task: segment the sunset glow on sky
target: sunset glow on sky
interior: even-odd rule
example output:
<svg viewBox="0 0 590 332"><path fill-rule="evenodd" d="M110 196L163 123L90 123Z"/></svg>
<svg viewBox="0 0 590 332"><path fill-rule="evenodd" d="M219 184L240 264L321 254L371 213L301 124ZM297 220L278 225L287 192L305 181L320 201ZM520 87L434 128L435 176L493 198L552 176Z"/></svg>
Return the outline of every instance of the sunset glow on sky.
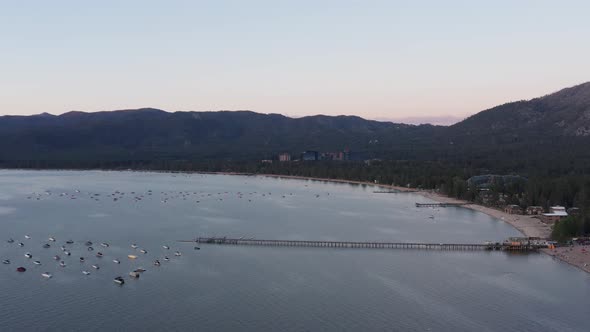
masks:
<svg viewBox="0 0 590 332"><path fill-rule="evenodd" d="M279 113L291 116L350 114L372 119L463 117L506 102L536 97L590 80L590 19L590 1L197 1L143 1L5 1L0 4L0 114L35 114L45 112L59 114L73 110L94 111L150 107L173 111L250 110L263 113Z"/></svg>

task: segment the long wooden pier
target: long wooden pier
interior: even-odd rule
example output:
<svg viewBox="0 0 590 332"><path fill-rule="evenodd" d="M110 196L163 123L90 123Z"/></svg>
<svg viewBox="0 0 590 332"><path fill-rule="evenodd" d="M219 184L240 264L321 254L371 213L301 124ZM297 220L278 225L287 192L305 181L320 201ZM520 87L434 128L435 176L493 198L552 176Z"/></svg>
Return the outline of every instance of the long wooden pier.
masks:
<svg viewBox="0 0 590 332"><path fill-rule="evenodd" d="M468 204L466 203L415 203L416 207L445 207L460 206Z"/></svg>
<svg viewBox="0 0 590 332"><path fill-rule="evenodd" d="M224 245L258 246L277 247L305 247L328 248L373 249L410 249L433 250L473 251L478 250L496 250L519 251L534 251L546 246L527 244L514 245L513 243L480 243L476 244L456 243L406 243L384 242L362 242L340 241L316 241L294 240L273 240L217 237L198 237L193 240L179 240L179 242L187 242L203 244Z"/></svg>

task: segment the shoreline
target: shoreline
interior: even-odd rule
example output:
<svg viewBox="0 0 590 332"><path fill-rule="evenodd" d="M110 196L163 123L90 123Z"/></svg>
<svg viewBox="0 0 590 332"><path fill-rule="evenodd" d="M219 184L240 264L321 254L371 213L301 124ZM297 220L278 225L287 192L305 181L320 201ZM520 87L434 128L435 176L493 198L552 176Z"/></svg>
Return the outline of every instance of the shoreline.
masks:
<svg viewBox="0 0 590 332"><path fill-rule="evenodd" d="M337 179L319 178L300 176L281 175L271 174L256 174L259 176L275 178L280 178L329 182L354 184L372 186L402 192L415 193L424 197L440 203L457 203L464 204L463 207L480 212L509 224L525 236L532 237L549 238L551 233L551 227L533 216L509 214L501 210L476 204L466 201L442 195L431 190L420 190L398 186L378 184L369 182ZM590 246L577 246L575 247L558 247L554 249L541 249L540 252L577 268L585 272L590 273Z"/></svg>

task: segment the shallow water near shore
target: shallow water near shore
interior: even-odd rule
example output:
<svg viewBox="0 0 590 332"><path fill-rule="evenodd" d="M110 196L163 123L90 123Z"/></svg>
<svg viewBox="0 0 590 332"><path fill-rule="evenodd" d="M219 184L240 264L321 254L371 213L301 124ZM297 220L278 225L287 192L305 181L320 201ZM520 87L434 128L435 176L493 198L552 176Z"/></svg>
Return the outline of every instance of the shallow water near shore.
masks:
<svg viewBox="0 0 590 332"><path fill-rule="evenodd" d="M336 331L430 330L435 331L511 330L528 331L586 331L590 304L590 275L542 254L508 254L497 252L450 252L406 250L241 247L201 245L199 250L175 240L206 236L249 237L271 239L459 243L498 241L521 234L508 224L481 213L463 208L416 209L415 202L430 202L426 198L412 193L378 194L375 187L316 181L243 176L126 172L74 171L0 171L0 259L11 259L11 265L0 265L0 330L119 330L129 326L140 330L275 331L329 330ZM148 270L137 280L130 280L127 273L140 266ZM76 242L68 247L73 256L65 257L59 247L69 238ZM119 274L128 280L121 288L111 281ZM61 268L51 257L59 254L67 265ZM41 248L51 235L57 239L49 249ZM95 251L89 252L84 243L92 240ZM54 274L50 280L40 277L45 270ZM14 271L18 265L28 268L24 274ZM161 259L161 267L152 266L154 259ZM96 250L105 253L101 259L94 256ZM33 259L24 258L24 252L31 252ZM34 266L30 260L40 260L41 266ZM126 259L129 254L138 255L136 260ZM86 256L86 263L79 263L79 256ZM176 250L183 252L181 257L173 257ZM81 270L91 271L89 276L82 275ZM133 242L140 246L137 250L130 247ZM99 271L89 267L99 263ZM108 241L108 249L99 245ZM4 241L12 237L16 243ZM122 264L112 263L116 257Z"/></svg>

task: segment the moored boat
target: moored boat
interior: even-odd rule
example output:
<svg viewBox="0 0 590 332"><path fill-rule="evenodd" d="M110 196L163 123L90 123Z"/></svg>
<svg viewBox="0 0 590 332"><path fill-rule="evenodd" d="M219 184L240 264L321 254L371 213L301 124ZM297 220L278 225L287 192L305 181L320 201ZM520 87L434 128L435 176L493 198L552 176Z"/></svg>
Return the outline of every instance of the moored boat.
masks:
<svg viewBox="0 0 590 332"><path fill-rule="evenodd" d="M65 267L66 265L64 261L62 261L58 264L62 267Z"/></svg>
<svg viewBox="0 0 590 332"><path fill-rule="evenodd" d="M99 269L100 269L99 265L95 264L92 265L93 268L98 270Z"/></svg>
<svg viewBox="0 0 590 332"><path fill-rule="evenodd" d="M25 272L26 270L27 269L23 267L19 267L15 270L17 270L17 272Z"/></svg>
<svg viewBox="0 0 590 332"><path fill-rule="evenodd" d="M81 272L85 275L89 275L92 274L88 271L85 270Z"/></svg>
<svg viewBox="0 0 590 332"><path fill-rule="evenodd" d="M138 257L135 255L128 255L127 257L130 259L135 259Z"/></svg>
<svg viewBox="0 0 590 332"><path fill-rule="evenodd" d="M52 278L52 274L48 272L45 272L41 274L42 276L49 279L50 278Z"/></svg>
<svg viewBox="0 0 590 332"><path fill-rule="evenodd" d="M114 282L120 285L123 285L125 282L123 278L119 276L119 277L114 278Z"/></svg>
<svg viewBox="0 0 590 332"><path fill-rule="evenodd" d="M4 259L6 260L3 260L3 264L9 264L12 262L8 259Z"/></svg>
<svg viewBox="0 0 590 332"><path fill-rule="evenodd" d="M135 278L136 278L136 279L140 277L140 273L138 272L133 271L129 273L130 277Z"/></svg>
<svg viewBox="0 0 590 332"><path fill-rule="evenodd" d="M28 259L32 258L32 255L30 253L26 253L24 256L27 258L30 258Z"/></svg>
<svg viewBox="0 0 590 332"><path fill-rule="evenodd" d="M41 262L39 261L34 261L33 264L37 265L41 265Z"/></svg>
<svg viewBox="0 0 590 332"><path fill-rule="evenodd" d="M113 262L117 264L120 264L120 261L117 259L113 259Z"/></svg>

